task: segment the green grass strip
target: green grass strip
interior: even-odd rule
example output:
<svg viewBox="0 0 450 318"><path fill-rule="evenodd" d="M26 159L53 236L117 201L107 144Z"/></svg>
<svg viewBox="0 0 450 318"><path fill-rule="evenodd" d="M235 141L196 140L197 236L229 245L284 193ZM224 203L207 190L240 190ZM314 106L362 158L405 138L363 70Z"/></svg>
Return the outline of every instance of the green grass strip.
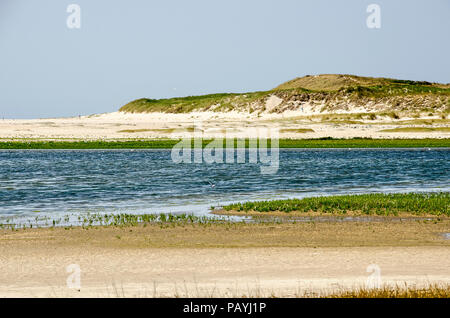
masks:
<svg viewBox="0 0 450 318"><path fill-rule="evenodd" d="M232 204L223 208L228 211L244 211L267 212L281 211L286 213L293 212L315 212L337 214L344 214L350 211L368 215L397 215L401 213L407 213L417 215L443 215L450 216L450 192L441 192L439 193L374 194L348 195L314 197L299 199L249 202Z"/></svg>
<svg viewBox="0 0 450 318"><path fill-rule="evenodd" d="M450 147L450 138L440 139L367 139L363 138L345 139L322 138L320 139L279 139L279 148L415 148ZM154 139L152 140L105 141L40 141L34 140L12 141L0 141L0 149L169 149L176 145L180 140L170 139ZM212 140L202 140L202 146L205 147ZM248 138L245 143L246 147L250 147ZM270 148L271 144L270 139L267 144ZM235 139L235 146L238 144ZM226 144L224 140L224 148Z"/></svg>

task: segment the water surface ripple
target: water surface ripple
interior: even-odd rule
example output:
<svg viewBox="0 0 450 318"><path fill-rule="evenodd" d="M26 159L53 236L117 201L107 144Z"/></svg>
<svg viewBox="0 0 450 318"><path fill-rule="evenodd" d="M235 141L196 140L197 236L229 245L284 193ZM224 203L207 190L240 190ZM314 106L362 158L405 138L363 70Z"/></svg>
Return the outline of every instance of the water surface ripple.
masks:
<svg viewBox="0 0 450 318"><path fill-rule="evenodd" d="M0 216L25 216L90 212L119 213L180 212L207 213L209 207L237 201L284 198L337 194L379 192L431 191L450 191L450 149L295 149L282 149L280 153L280 164L278 172L272 175L261 175L259 165L247 163L243 164L178 164L171 161L170 150L20 150L0 151ZM209 182L215 184L214 189Z"/></svg>

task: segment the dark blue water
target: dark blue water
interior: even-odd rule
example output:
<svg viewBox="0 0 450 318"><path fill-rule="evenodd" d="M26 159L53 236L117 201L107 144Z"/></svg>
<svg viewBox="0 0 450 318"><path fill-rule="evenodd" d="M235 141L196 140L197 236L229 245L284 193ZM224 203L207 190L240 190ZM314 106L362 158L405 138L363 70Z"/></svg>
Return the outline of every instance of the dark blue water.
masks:
<svg viewBox="0 0 450 318"><path fill-rule="evenodd" d="M277 173L272 175L261 175L259 164L177 164L172 162L169 150L76 150L0 151L0 215L19 216L92 212L114 213L119 212L141 213L154 212L192 212L198 214L207 213L209 207L238 201L313 196L317 195L378 192L433 191L450 191L450 149L376 150L342 150L333 149L329 150L280 150L280 165ZM214 189L209 182L215 184Z"/></svg>

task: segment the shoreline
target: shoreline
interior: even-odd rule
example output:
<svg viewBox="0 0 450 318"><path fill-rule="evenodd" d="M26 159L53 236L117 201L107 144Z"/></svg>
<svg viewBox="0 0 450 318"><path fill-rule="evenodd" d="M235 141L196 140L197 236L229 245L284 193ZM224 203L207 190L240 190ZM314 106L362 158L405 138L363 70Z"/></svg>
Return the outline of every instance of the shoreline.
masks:
<svg viewBox="0 0 450 318"><path fill-rule="evenodd" d="M370 274L365 270L373 263L381 268L383 286L420 286L437 285L448 286L450 282L450 241L436 234L449 228L449 219L440 222L366 223L326 223L203 225L171 226L163 227L159 225L111 227L74 228L67 230L60 228L29 229L14 231L0 231L0 266L0 297L240 297L301 297L320 294L324 295L354 288L364 287ZM81 288L76 290L66 287L66 281L69 274L65 269L71 264L79 265L81 272Z"/></svg>
<svg viewBox="0 0 450 318"><path fill-rule="evenodd" d="M416 212L424 214L421 218L411 217L409 211L416 206L413 194L394 195L388 200L375 200L381 205L395 198L402 200L405 212L395 216L363 221L355 219L349 222L341 222L339 213L324 222L313 219L305 222L294 222L288 217L284 217L284 222L278 219L251 222L213 221L207 218L187 215L93 215L83 220L83 226L64 227L53 221L53 227L0 228L0 297L305 297L330 296L356 292L367 287L373 267L379 269L382 288L393 288L400 295L402 288L418 289L429 288L446 297L450 286L450 217L438 215L430 219L418 205ZM424 197L428 202L426 209L433 213L446 206L445 193L435 197ZM80 275L80 285L74 289L68 283L74 267ZM361 196L342 196L337 199L350 198L356 208ZM253 202L257 208L261 202ZM273 201L280 204L286 201Z"/></svg>
<svg viewBox="0 0 450 318"><path fill-rule="evenodd" d="M355 222L383 222L396 221L400 222L405 221L412 221L433 220L446 219L450 220L450 216L444 215L440 215L426 214L416 215L412 213L401 213L401 215L381 215L357 213L350 211L341 214L318 212L303 212L295 211L289 212L279 211L274 211L262 212L253 210L247 211L229 210L229 211L221 209L210 212L211 214L221 216L227 216L250 217L260 219L278 219L306 221L315 221L334 222L344 221Z"/></svg>
<svg viewBox="0 0 450 318"><path fill-rule="evenodd" d="M258 201L235 202L227 205L216 207L209 207L204 214L197 215L192 213L181 212L151 213L109 213L93 212L73 214L64 214L53 216L47 213L43 215L38 211L33 215L10 215L0 217L0 230L18 230L62 227L66 229L99 227L106 226L131 226L153 224L177 226L196 225L238 224L242 222L251 224L264 223L328 222L359 222L363 223L384 222L432 221L437 222L450 220L450 214L448 202L449 192L440 190L428 192L397 192L356 194L322 195L298 198Z"/></svg>

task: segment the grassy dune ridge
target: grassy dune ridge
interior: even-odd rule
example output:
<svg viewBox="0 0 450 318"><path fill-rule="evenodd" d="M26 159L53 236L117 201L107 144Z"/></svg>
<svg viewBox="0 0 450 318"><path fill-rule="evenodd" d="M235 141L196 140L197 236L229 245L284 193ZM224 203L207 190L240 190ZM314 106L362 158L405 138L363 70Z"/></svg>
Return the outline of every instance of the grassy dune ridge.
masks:
<svg viewBox="0 0 450 318"><path fill-rule="evenodd" d="M280 85L272 90L246 93L226 93L159 99L142 98L130 102L119 109L123 112L138 113L151 112L184 113L195 111L212 111L216 112L239 111L251 113L258 112L266 112L279 113L289 110L297 109L300 104L321 104L321 111L328 110L346 109L349 103L363 107L371 103L385 105L381 108L399 111L428 111L446 114L450 112L450 85L420 81L415 81L381 78L364 77L351 75L324 74L315 76L307 76L295 79ZM266 109L266 101L273 95L282 99L282 103L274 108Z"/></svg>
<svg viewBox="0 0 450 318"><path fill-rule="evenodd" d="M267 201L262 201L239 203L229 205L222 207L226 211L247 212L249 211L267 213L268 212L316 212L328 214L340 214L353 213L365 215L398 215L402 214L423 215L450 216L450 192L441 192L439 193L427 193L369 194L347 195L314 197L299 199L294 199Z"/></svg>
<svg viewBox="0 0 450 318"><path fill-rule="evenodd" d="M387 78L380 78L368 77L344 74L324 74L320 75L308 75L288 81L276 87L275 89L291 89L300 87L311 90L319 90L329 91L338 90L344 87L358 87L385 86L394 84L403 85L419 86L433 88L450 88L450 84L446 84L432 83L424 81L416 81Z"/></svg>

